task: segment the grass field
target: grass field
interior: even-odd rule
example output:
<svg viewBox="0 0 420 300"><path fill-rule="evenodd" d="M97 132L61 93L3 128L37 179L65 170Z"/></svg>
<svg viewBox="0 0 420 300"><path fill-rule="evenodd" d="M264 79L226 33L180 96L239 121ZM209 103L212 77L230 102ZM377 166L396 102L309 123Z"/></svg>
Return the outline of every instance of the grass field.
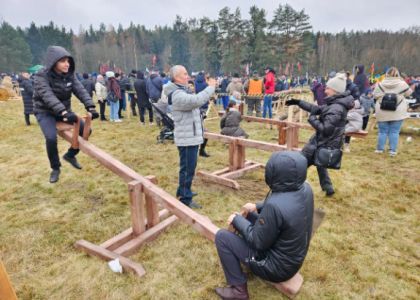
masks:
<svg viewBox="0 0 420 300"><path fill-rule="evenodd" d="M104 261L85 255L74 248L73 243L81 238L99 244L130 226L127 187L124 182L83 153L78 156L84 170L75 170L64 161L60 181L53 185L48 183L49 167L42 134L32 116L33 126L25 127L21 101L0 102L0 254L20 299L218 299L212 290L225 282L214 245L184 224L178 223L140 250L132 259L143 264L147 273L142 279L129 274L113 274ZM420 121L409 120L405 122L398 155L392 158L385 154L375 154L376 131L370 132L367 138L352 141L350 154L345 154L341 171L330 171L336 191L334 197L326 198L320 188L315 168L309 168L308 179L315 192L315 206L324 209L327 214L325 220L314 237L302 270L305 281L298 299L418 299L420 294L420 135L408 127L420 127ZM126 119L120 124L94 121L91 142L143 175L155 175L161 187L175 196L178 176L178 154L174 144L156 144L157 127L141 127L137 118ZM195 199L205 207L199 212L206 215L218 226L225 227L225 221L232 211L236 211L245 203L262 199L267 192L262 170L250 173L239 180L242 190L236 191L195 180L193 187L200 195ZM211 158L200 158L197 169L216 170L227 165L227 147L210 140L208 148ZM282 299L281 295L269 285L250 274L249 288L251 299ZM275 142L277 131L267 129L261 124L244 122L243 126L253 139ZM248 150L247 157L264 164L270 153ZM208 131L218 132L218 120L207 122ZM59 149L62 156L69 145L60 138ZM301 132L301 139L306 140L311 132ZM76 111L82 112L81 106L75 101L74 106ZM406 142L407 135L414 137L411 143Z"/></svg>

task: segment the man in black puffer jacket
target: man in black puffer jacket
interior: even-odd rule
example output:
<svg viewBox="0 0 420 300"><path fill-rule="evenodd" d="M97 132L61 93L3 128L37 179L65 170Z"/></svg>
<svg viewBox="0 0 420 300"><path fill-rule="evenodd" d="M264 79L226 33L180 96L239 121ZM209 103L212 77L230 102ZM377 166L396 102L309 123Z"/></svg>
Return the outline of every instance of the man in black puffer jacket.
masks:
<svg viewBox="0 0 420 300"><path fill-rule="evenodd" d="M286 105L297 105L304 110L310 113L308 121L316 131L302 150L302 154L308 159L308 167L314 164L315 155L317 148L322 147L333 149L341 149L343 142L345 125L347 121L347 113L354 105L354 99L346 89L346 75L338 72L337 75L329 80L326 85L325 93L327 97L324 99L326 105L319 106L297 99L293 99L286 101ZM317 167L319 179L322 190L326 192L327 196L331 196L335 192L327 169L322 167Z"/></svg>
<svg viewBox="0 0 420 300"><path fill-rule="evenodd" d="M216 293L223 299L248 299L247 280L241 269L240 261L249 267L253 273L262 279L277 283L286 281L295 276L301 267L306 256L311 238L314 206L312 189L309 184L305 182L307 171L307 161L299 152L285 151L273 153L266 166L265 173L265 181L272 191L265 201L255 204L248 203L244 207L248 212L246 218L238 214L231 215L228 221L238 232L240 236L223 229L219 230L216 235L215 242L227 282L231 286L226 288L217 288Z"/></svg>
<svg viewBox="0 0 420 300"><path fill-rule="evenodd" d="M72 92L83 103L87 111L91 113L93 119L100 117L95 109L95 105L88 93L75 75L75 64L73 59L69 52L60 46L50 46L47 50L45 67L34 75L34 92L33 96L34 112L46 140L46 147L48 156L52 170L50 177L50 183L58 182L61 164L59 158L57 144L57 138L56 121L63 121L72 124L78 121L77 115L71 111L71 98ZM63 158L76 168L82 169L75 157L78 153L79 149L70 148ZM81 121L80 128L80 135L82 135L84 125Z"/></svg>

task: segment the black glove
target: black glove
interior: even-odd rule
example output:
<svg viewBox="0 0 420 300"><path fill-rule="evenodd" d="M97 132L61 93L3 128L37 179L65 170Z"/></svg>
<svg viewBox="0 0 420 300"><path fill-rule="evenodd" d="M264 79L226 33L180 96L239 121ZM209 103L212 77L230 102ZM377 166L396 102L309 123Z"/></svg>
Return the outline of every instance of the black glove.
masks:
<svg viewBox="0 0 420 300"><path fill-rule="evenodd" d="M287 100L285 103L286 106L297 105L299 105L301 100L295 99L289 99L291 100Z"/></svg>
<svg viewBox="0 0 420 300"><path fill-rule="evenodd" d="M96 110L95 107L91 107L87 110L91 113L92 117L92 120L95 119L99 118L99 114Z"/></svg>
<svg viewBox="0 0 420 300"><path fill-rule="evenodd" d="M311 107L310 115L317 115L319 110L319 107L314 105L314 106Z"/></svg>
<svg viewBox="0 0 420 300"><path fill-rule="evenodd" d="M69 123L69 124L73 124L77 122L78 120L78 116L73 112L66 112L66 113L62 115L63 119L63 121Z"/></svg>

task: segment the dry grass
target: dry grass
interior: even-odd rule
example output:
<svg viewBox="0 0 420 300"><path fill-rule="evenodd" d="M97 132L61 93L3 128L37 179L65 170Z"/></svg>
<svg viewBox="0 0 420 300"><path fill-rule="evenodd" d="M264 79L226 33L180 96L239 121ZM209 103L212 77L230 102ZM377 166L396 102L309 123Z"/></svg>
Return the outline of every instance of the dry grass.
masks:
<svg viewBox="0 0 420 300"><path fill-rule="evenodd" d="M83 154L78 157L85 169L77 171L64 162L60 182L54 185L48 184L49 168L42 135L36 123L29 127L24 126L22 105L19 101L0 102L0 171L0 255L10 275L20 299L216 299L213 288L225 282L214 246L186 225L177 224L138 252L132 259L143 264L147 272L146 276L140 279L130 275L119 275L112 273L103 261L85 255L74 248L72 243L82 238L98 244L130 226L127 187L120 179ZM315 191L316 205L327 211L327 217L314 238L307 258L302 270L305 280L299 299L363 299L367 298L388 299L416 299L420 293L419 252L420 136L410 132L414 138L411 144L405 143L406 135L401 136L399 154L394 158L373 153L376 140L376 131L370 133L367 139L358 139L352 142L352 152L344 157L342 170L330 172L337 192L333 198L325 198L319 187L315 168L310 168L308 179ZM158 145L154 142L159 129L152 127L140 127L137 119L132 118L120 124L103 123L95 121L92 142L143 175L156 174L161 187L175 195L178 175L178 159L176 147L172 144ZM210 217L219 227L224 227L225 219L245 202L262 199L267 191L263 178L263 170L249 174L240 180L242 190L237 192L195 180L194 189L199 192L198 201L205 207L200 212ZM200 159L198 169L214 170L224 167L227 161L227 148L211 141L208 148L212 158ZM248 284L252 299L277 299L282 298L274 289L252 275ZM250 138L275 142L276 130L270 131L261 124L245 123L244 127L251 134ZM269 153L248 150L247 156L257 161L266 162ZM208 128L213 132L218 130L218 121L209 121ZM60 139L59 147L61 155L69 145ZM406 121L405 126L420 126L419 121ZM302 140L310 135L302 132ZM80 112L80 104L73 103Z"/></svg>

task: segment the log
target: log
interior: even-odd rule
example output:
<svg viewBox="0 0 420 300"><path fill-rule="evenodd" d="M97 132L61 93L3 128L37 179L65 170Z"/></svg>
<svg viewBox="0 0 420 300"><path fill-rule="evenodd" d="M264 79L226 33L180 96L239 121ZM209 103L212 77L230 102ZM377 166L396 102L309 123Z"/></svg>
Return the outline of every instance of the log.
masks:
<svg viewBox="0 0 420 300"><path fill-rule="evenodd" d="M197 176L202 178L205 182L206 181L218 184L235 189L235 190L239 190L240 186L237 182L233 180L228 178L224 178L219 175L213 175L213 174L202 171L198 171L196 174Z"/></svg>
<svg viewBox="0 0 420 300"><path fill-rule="evenodd" d="M228 172L224 174L218 175L224 178L234 179L242 176L246 173L254 170L259 168L263 168L266 167L262 164L256 163L252 163L254 164L249 164L240 169L238 169L234 171Z"/></svg>
<svg viewBox="0 0 420 300"><path fill-rule="evenodd" d="M96 245L84 240L80 240L75 243L75 247L80 250L81 250L90 255L98 257L107 261L113 260L119 258L120 263L125 271L131 272L135 274L140 277L146 274L144 269L140 263L136 263L125 257L117 254L111 251Z"/></svg>

